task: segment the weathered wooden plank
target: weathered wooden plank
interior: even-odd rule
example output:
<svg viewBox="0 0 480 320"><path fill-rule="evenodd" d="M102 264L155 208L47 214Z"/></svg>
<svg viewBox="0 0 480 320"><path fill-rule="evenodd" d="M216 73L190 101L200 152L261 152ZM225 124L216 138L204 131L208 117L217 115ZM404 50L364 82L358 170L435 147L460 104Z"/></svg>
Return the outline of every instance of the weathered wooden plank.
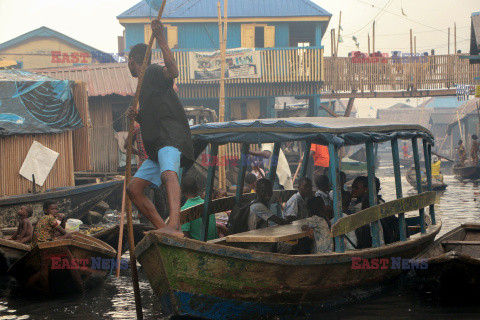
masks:
<svg viewBox="0 0 480 320"><path fill-rule="evenodd" d="M451 245L479 245L480 247L480 241L466 241L448 240L445 240L440 243L444 246Z"/></svg>
<svg viewBox="0 0 480 320"><path fill-rule="evenodd" d="M372 207L361 211L341 219L332 226L332 235L335 236L343 235L360 227L378 220L397 214L420 209L435 203L436 192L432 191L428 191L417 195L395 200Z"/></svg>
<svg viewBox="0 0 480 320"><path fill-rule="evenodd" d="M247 243L274 243L287 241L299 239L307 236L307 232L302 230L302 226L306 223L305 219L301 219L303 220L298 220L291 224L279 226L275 226L253 230L246 232L236 234L227 236L226 239L227 242Z"/></svg>

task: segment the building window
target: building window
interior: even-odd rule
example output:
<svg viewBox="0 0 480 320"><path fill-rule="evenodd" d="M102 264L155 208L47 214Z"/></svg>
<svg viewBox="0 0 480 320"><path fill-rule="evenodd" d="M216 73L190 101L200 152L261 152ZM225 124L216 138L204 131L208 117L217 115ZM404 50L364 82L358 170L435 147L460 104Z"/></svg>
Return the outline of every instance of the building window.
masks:
<svg viewBox="0 0 480 320"><path fill-rule="evenodd" d="M245 48L262 48L275 47L275 26L268 26L265 24L245 24L241 26L241 46Z"/></svg>
<svg viewBox="0 0 480 320"><path fill-rule="evenodd" d="M264 38L264 27L255 27L255 47L258 48L263 48L265 47Z"/></svg>

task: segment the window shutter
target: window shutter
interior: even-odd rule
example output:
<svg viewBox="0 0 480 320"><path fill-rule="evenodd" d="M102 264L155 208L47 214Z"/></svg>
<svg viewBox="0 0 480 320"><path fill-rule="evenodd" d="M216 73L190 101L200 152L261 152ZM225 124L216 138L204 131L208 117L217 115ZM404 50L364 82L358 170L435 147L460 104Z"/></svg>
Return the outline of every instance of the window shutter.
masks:
<svg viewBox="0 0 480 320"><path fill-rule="evenodd" d="M275 47L275 26L265 26L264 29L264 46L265 48L270 47Z"/></svg>

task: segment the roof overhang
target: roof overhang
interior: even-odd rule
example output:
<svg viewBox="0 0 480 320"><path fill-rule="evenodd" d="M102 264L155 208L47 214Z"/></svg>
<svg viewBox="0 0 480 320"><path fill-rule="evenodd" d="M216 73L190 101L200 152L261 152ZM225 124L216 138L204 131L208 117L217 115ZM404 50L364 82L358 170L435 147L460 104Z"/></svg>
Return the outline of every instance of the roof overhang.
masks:
<svg viewBox="0 0 480 320"><path fill-rule="evenodd" d="M319 21L322 22L326 22L330 21L331 16L294 16L290 17L229 17L228 20L229 23L242 23L265 22L308 22L312 21L315 22ZM190 23L207 22L218 23L218 19L209 17L207 18L166 18L162 19L162 23ZM146 24L151 23L153 18L147 17L140 18L137 17L133 18L119 18L119 23L123 25L124 24Z"/></svg>

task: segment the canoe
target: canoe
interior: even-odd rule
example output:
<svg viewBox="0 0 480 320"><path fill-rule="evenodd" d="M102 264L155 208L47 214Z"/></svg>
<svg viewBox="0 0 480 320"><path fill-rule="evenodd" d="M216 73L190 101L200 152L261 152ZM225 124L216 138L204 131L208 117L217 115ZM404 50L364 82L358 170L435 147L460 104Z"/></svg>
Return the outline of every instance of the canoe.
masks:
<svg viewBox="0 0 480 320"><path fill-rule="evenodd" d="M409 169L406 174L406 179L411 186L416 189L417 187L415 168L411 167ZM445 191L448 185L443 182L432 177L432 190L435 191ZM422 181L422 190L428 190L428 185L426 182Z"/></svg>
<svg viewBox="0 0 480 320"><path fill-rule="evenodd" d="M101 282L107 275L110 271L113 263L113 270L116 264L112 260L116 255L116 251L109 245L97 239L77 233L72 233L73 239L58 240L40 243L29 252L13 264L8 273L16 278L19 283L26 288L33 291L48 294L80 293L89 288Z"/></svg>
<svg viewBox="0 0 480 320"><path fill-rule="evenodd" d="M0 274L5 274L12 265L19 259L23 256L30 251L31 247L30 246L13 240L9 240L0 238Z"/></svg>
<svg viewBox="0 0 480 320"><path fill-rule="evenodd" d="M352 269L352 259L359 257L370 259L414 258L423 248L432 243L441 226L438 224L427 228L427 233L412 236L405 242L399 242L382 247L341 253L296 256L255 251L183 238L178 238L152 231L137 245L135 253L144 270L154 292L160 299L164 314L190 315L211 319L259 319L271 315L278 315L277 319L291 319L292 315L306 315L354 298L348 295L351 290L400 275L403 270L381 269L372 270Z"/></svg>
<svg viewBox="0 0 480 320"><path fill-rule="evenodd" d="M454 177L461 181L464 180L476 180L480 179L480 167L478 166L466 166L462 167L454 166L453 169Z"/></svg>
<svg viewBox="0 0 480 320"><path fill-rule="evenodd" d="M118 248L119 233L120 229L120 225L116 225L111 227L91 235L91 236L104 242L114 248ZM148 231L156 229L152 225L142 224L133 224L134 232L134 240L136 245L143 239L144 235L144 231ZM129 248L128 243L128 233L127 226L125 223L124 227L122 247L122 254L126 252Z"/></svg>
<svg viewBox="0 0 480 320"><path fill-rule="evenodd" d="M21 206L28 205L32 207L34 212L33 216L38 219L43 215L43 203L47 200L52 200L57 202L59 207L59 211L63 213L69 218L80 219L97 204L108 196L116 189L122 186L124 180L114 180L114 181L70 187L58 188L54 190L41 193L10 196L0 198L0 224L3 227L17 227L18 219L17 213Z"/></svg>
<svg viewBox="0 0 480 320"><path fill-rule="evenodd" d="M421 269L415 270L422 280L434 286L434 290L440 295L444 297L454 295L468 296L471 293L477 293L480 288L480 224L467 223L457 227L441 237L419 254L416 259L424 261L425 268Z"/></svg>

